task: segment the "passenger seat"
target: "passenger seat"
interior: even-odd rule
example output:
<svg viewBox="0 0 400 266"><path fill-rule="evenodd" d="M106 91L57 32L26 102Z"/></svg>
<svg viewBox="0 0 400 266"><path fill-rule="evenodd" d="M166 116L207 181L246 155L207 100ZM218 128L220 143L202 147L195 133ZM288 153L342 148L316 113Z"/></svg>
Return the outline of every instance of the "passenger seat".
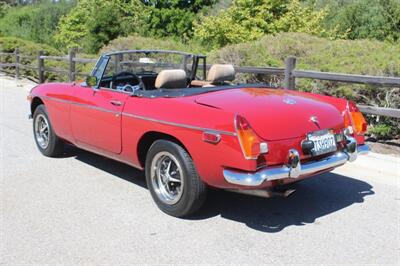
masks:
<svg viewBox="0 0 400 266"><path fill-rule="evenodd" d="M191 86L196 87L212 87L220 85L227 85L235 79L235 70L233 66L234 65L226 64L216 64L212 65L208 72L207 77L205 81L201 80L194 80L191 82Z"/></svg>

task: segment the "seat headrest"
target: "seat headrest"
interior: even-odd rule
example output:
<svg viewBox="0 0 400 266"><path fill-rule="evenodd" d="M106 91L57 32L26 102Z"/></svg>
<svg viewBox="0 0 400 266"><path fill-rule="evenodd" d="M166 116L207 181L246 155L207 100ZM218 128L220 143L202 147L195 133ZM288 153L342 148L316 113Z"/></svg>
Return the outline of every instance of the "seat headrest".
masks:
<svg viewBox="0 0 400 266"><path fill-rule="evenodd" d="M158 74L155 82L155 86L157 89L164 88L170 89L177 88L185 88L187 85L187 80L186 73L184 70L180 69L174 69L172 70L163 70Z"/></svg>
<svg viewBox="0 0 400 266"><path fill-rule="evenodd" d="M209 70L207 77L207 81L213 82L217 82L232 81L235 79L235 71L233 65L227 64L213 64Z"/></svg>

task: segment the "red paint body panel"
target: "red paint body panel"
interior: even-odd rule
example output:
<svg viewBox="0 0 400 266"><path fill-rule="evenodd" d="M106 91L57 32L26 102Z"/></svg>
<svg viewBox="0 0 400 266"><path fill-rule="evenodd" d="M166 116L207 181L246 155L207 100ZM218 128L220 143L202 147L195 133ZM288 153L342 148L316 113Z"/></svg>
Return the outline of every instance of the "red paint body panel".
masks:
<svg viewBox="0 0 400 266"><path fill-rule="evenodd" d="M304 137L307 133L325 128L338 128L342 126L343 119L336 107L319 100L303 96L288 90L264 89L251 89L230 90L213 93L200 96L196 99L196 102L218 107L224 110L239 114L245 117L259 136L266 140L275 140L288 139L298 137ZM316 116L320 119L319 127L309 120L311 116Z"/></svg>
<svg viewBox="0 0 400 266"><path fill-rule="evenodd" d="M91 146L95 148L102 149L114 153L120 153L122 149L121 130L121 114L128 95L114 91L102 89L95 91L91 88L76 86L74 86L73 91L80 97L76 101L77 104L71 104L70 115L70 122L73 135L77 145L82 145ZM120 103L121 105L117 106L112 104L113 101Z"/></svg>
<svg viewBox="0 0 400 266"><path fill-rule="evenodd" d="M31 91L32 98L37 97L43 101L48 111L51 122L57 135L77 146L108 157L121 161L139 168L144 168L138 157L138 144L145 133L158 132L170 135L179 140L189 152L203 181L212 186L222 188L238 188L238 186L226 182L222 175L223 168L232 168L250 171L257 171L257 160L245 160L234 127L234 118L236 113L243 115L261 138L268 142L269 152L264 156L268 166L283 164L290 148L295 148L301 152L301 143L306 133L322 129L344 129L342 113L346 106L346 100L306 93L277 89L236 89L213 92L192 96L173 98L148 98L132 97L125 93L103 89L95 90L75 84L59 84L41 84ZM221 136L220 142L215 144L202 141L202 133L208 130L217 131ZM310 115L317 115L320 121L319 127L309 120ZM288 98L297 102L289 105L283 101ZM111 101L121 102L120 106L112 105ZM306 155L300 153L301 159L308 159ZM263 187L274 185L276 183L265 183Z"/></svg>

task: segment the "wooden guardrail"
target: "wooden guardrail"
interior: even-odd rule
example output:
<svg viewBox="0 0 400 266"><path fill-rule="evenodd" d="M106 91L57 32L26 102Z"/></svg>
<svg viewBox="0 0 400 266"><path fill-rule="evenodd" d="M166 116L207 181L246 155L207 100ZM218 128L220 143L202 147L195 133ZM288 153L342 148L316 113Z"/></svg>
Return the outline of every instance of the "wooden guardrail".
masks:
<svg viewBox="0 0 400 266"><path fill-rule="evenodd" d="M90 73L81 73L76 71L76 63L81 63L85 64L90 63L95 63L98 59L80 58L76 58L76 53L74 49L70 49L70 50L67 56L56 56L44 55L43 51L38 51L37 56L30 56L21 54L18 48L16 48L14 53L10 53L0 52L0 56L10 56L14 57L14 63L1 63L0 59L0 68L11 67L15 68L15 75L16 79L20 79L20 69L31 69L37 71L38 79L38 83L42 83L45 82L45 72L52 72L67 75L70 82L75 81L77 76L86 76ZM68 69L49 67L45 67L45 60L57 61L61 61L68 62ZM25 59L24 58L38 61L36 66L29 65L25 65L21 63L21 59Z"/></svg>
<svg viewBox="0 0 400 266"><path fill-rule="evenodd" d="M340 82L377 85L387 87L400 87L400 77L366 76L368 75L355 75L336 73L302 70L296 70L296 58L290 57L285 60L285 68L265 67L249 67L235 66L236 73L244 73L264 75L274 75L284 77L284 87L288 89L296 90L296 78L305 78ZM75 50L71 49L67 56L54 56L44 55L42 51L38 52L37 56L29 56L20 54L18 47L14 53L8 53L0 52L0 56L14 56L14 63L0 63L0 69L5 67L10 68L15 68L15 78L20 79L20 69L30 69L38 71L38 82L42 84L45 80L45 72L53 72L63 74L68 76L69 81L75 81L76 76L85 76L89 73L79 73L76 69L76 63L94 63L98 59L77 58ZM362 113L399 118L400 118L400 109L361 105L357 105ZM45 67L45 60L52 60L68 62L68 69L64 69ZM37 66L23 65L20 60L24 58L37 60ZM206 65L207 69L212 65ZM202 64L198 66L202 69Z"/></svg>

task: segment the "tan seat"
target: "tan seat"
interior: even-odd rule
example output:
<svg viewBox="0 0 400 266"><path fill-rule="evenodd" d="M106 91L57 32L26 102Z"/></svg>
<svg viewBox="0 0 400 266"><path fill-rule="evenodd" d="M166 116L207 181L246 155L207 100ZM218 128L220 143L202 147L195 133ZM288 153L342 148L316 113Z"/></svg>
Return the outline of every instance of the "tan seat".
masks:
<svg viewBox="0 0 400 266"><path fill-rule="evenodd" d="M224 85L228 84L235 79L235 71L233 65L227 64L216 64L212 65L208 72L207 77L205 81L199 80L193 80L191 83L192 86L197 87L210 87L220 85Z"/></svg>
<svg viewBox="0 0 400 266"><path fill-rule="evenodd" d="M163 88L170 89L179 88L183 88L187 87L187 80L186 73L184 70L178 69L174 69L172 70L162 70L157 76L155 83L155 87L158 89Z"/></svg>

